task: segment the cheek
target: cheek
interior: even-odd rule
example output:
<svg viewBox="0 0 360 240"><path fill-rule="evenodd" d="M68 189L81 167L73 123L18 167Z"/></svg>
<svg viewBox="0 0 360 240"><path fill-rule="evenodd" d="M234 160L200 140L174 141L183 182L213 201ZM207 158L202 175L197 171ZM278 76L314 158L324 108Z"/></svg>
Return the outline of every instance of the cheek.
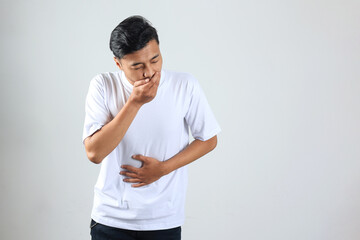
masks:
<svg viewBox="0 0 360 240"><path fill-rule="evenodd" d="M158 62L156 66L156 71L160 71L162 68L162 60Z"/></svg>
<svg viewBox="0 0 360 240"><path fill-rule="evenodd" d="M129 76L130 80L135 81L141 80L143 78L141 72L139 71L140 72L136 71L138 72L131 72L131 74Z"/></svg>

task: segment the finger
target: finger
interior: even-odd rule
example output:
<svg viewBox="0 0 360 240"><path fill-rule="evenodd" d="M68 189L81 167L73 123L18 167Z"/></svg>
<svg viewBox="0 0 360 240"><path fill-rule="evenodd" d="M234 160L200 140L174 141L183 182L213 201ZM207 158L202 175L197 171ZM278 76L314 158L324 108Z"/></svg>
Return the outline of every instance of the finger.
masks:
<svg viewBox="0 0 360 240"><path fill-rule="evenodd" d="M158 77L154 79L153 77L153 80L150 81L154 83L150 86L152 87L155 86L158 86L160 82L160 78L159 79Z"/></svg>
<svg viewBox="0 0 360 240"><path fill-rule="evenodd" d="M120 174L121 175L132 178L135 178L139 176L135 173L126 171L121 171Z"/></svg>
<svg viewBox="0 0 360 240"><path fill-rule="evenodd" d="M151 89L155 84L156 86L156 79L151 79L148 83L148 84L142 86L147 89Z"/></svg>
<svg viewBox="0 0 360 240"><path fill-rule="evenodd" d="M126 178L122 180L125 182L132 183L141 183L141 180L136 178Z"/></svg>
<svg viewBox="0 0 360 240"><path fill-rule="evenodd" d="M135 188L140 187L141 187L149 184L146 183L140 183L136 184L132 184L131 186Z"/></svg>
<svg viewBox="0 0 360 240"><path fill-rule="evenodd" d="M143 162L147 162L148 161L148 157L141 155L137 154L139 155L133 155L132 158L138 160L142 161Z"/></svg>
<svg viewBox="0 0 360 240"><path fill-rule="evenodd" d="M159 81L160 77L159 79L159 72L155 72L150 78L150 83L152 83L148 85L151 86L155 84Z"/></svg>
<svg viewBox="0 0 360 240"><path fill-rule="evenodd" d="M150 91L157 92L158 86L159 86L159 82L160 81L156 82L151 86L149 88Z"/></svg>
<svg viewBox="0 0 360 240"><path fill-rule="evenodd" d="M152 88L155 85L159 84L159 76L158 78L159 73L157 72L155 72L153 76L150 78L145 79L148 81L145 83L139 83L139 85L135 85L134 83L134 86L137 86L143 88L144 90L148 90ZM146 81L144 80L139 80L138 82L142 81Z"/></svg>
<svg viewBox="0 0 360 240"><path fill-rule="evenodd" d="M156 70L152 76L151 75L151 80L155 80L158 76L158 74L159 74Z"/></svg>
<svg viewBox="0 0 360 240"><path fill-rule="evenodd" d="M160 80L160 72L155 72L153 76L151 77L151 81L155 82L153 83L158 83Z"/></svg>
<svg viewBox="0 0 360 240"><path fill-rule="evenodd" d="M144 85L150 81L150 78L146 78L146 79L139 80L134 82L134 87L138 87Z"/></svg>
<svg viewBox="0 0 360 240"><path fill-rule="evenodd" d="M134 173L138 173L139 168L134 167L129 165L123 165L120 167L126 170Z"/></svg>
<svg viewBox="0 0 360 240"><path fill-rule="evenodd" d="M150 86L149 85L149 89L154 88L152 87L156 87L156 89L159 85L160 81L160 73L158 72L157 71L154 75L154 76L151 81L154 83Z"/></svg>

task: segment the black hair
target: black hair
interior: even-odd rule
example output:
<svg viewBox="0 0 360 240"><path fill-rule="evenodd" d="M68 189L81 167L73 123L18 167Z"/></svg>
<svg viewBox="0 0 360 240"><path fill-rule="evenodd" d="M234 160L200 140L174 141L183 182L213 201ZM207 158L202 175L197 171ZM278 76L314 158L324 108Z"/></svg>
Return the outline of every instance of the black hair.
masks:
<svg viewBox="0 0 360 240"><path fill-rule="evenodd" d="M110 39L110 48L116 58L121 59L126 55L141 49L146 46L149 41L154 40L159 44L159 41L156 29L154 28L148 20L141 16L136 15L127 18L124 20L112 31Z"/></svg>

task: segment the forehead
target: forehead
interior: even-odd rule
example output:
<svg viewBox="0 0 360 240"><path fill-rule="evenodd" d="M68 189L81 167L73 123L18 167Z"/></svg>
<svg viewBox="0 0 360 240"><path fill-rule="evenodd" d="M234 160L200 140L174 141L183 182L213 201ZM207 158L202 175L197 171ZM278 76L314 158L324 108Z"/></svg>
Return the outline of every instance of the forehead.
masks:
<svg viewBox="0 0 360 240"><path fill-rule="evenodd" d="M157 44L156 40L151 40L146 46L139 50L129 54L125 55L122 59L126 62L130 64L131 64L134 62L145 62L150 60L155 56L161 53L160 52L160 51L158 43Z"/></svg>

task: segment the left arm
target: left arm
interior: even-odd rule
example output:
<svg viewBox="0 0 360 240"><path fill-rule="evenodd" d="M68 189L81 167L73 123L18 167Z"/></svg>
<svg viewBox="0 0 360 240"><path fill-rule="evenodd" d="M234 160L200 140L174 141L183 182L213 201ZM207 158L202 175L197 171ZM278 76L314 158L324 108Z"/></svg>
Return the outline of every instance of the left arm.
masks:
<svg viewBox="0 0 360 240"><path fill-rule="evenodd" d="M125 182L136 183L131 186L135 187L139 187L147 185L157 180L163 176L168 174L175 170L188 164L203 156L211 151L216 147L217 143L217 137L216 135L210 139L206 141L202 141L196 139L190 144L182 151L175 155L171 158L163 162L153 158L140 155L134 155L133 158L139 160L143 162L143 166L139 169L129 165L125 165L121 166L126 171L121 171L120 174L128 177L124 179Z"/></svg>

